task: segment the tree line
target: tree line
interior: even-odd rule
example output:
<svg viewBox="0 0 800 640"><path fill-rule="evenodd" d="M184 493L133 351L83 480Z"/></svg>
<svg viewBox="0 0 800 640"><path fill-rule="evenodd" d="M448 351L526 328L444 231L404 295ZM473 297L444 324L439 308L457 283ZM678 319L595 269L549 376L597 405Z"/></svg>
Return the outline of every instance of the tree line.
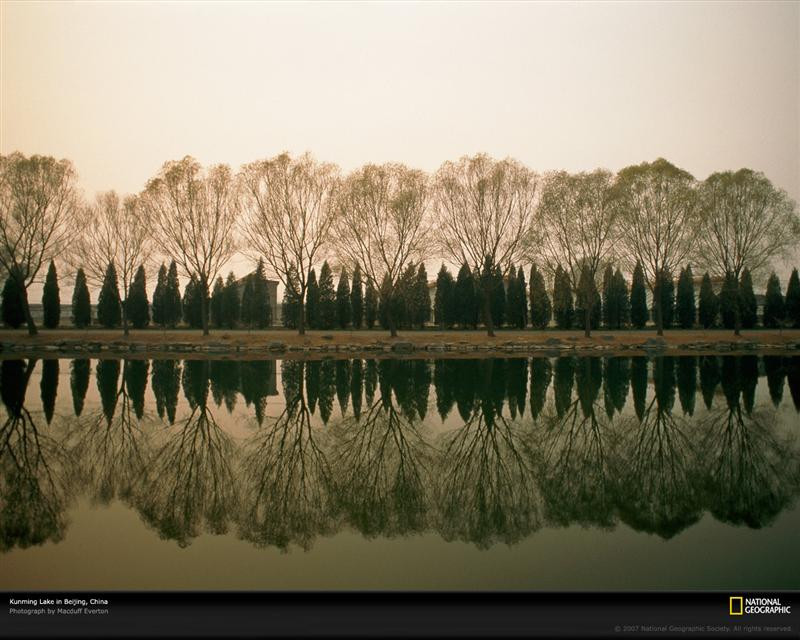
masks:
<svg viewBox="0 0 800 640"><path fill-rule="evenodd" d="M199 294L189 297L192 323L207 333L211 325L228 326L236 322L258 327L263 319L237 319L222 301L228 281L219 282L223 268L234 255L242 253L285 286L286 323L303 333L307 326L331 328L376 322L396 335L397 329L425 324L426 312L421 285L412 285L422 262L437 256L460 269L451 287L462 292L456 318L443 314L441 324L482 325L491 336L495 326L539 326L548 308L542 296L531 296L521 269L537 263L529 275L530 287L544 288L550 297L550 312L559 326L580 327L588 335L603 318L603 289L608 325L641 325L643 284L653 302L651 313L657 332L682 320L671 302L674 275L694 266L725 282L718 303L721 322L737 331L750 323L748 283L766 277L777 260L788 257L800 238L800 221L796 204L761 173L748 169L718 172L701 181L663 158L611 171L537 173L511 158L498 160L481 153L446 162L432 176L398 163L368 164L344 176L335 165L316 161L309 153L295 158L286 153L244 165L237 173L224 164L204 167L191 157L165 163L139 194L121 197L111 190L86 203L77 192L75 172L70 161L14 153L0 157L0 265L16 290L28 333L36 333L26 294L46 264L56 261L102 291L112 269L118 279L120 322L126 332L135 312L138 282L157 261L174 262L177 271ZM774 282L767 323L780 322ZM115 296L111 290L99 303L116 319ZM354 312L353 281L357 272L363 292ZM622 283L630 273L629 310L622 303ZM793 299L787 290L786 312L792 319ZM333 270L338 271L341 290L333 287ZM215 291L218 311L211 311Z"/></svg>

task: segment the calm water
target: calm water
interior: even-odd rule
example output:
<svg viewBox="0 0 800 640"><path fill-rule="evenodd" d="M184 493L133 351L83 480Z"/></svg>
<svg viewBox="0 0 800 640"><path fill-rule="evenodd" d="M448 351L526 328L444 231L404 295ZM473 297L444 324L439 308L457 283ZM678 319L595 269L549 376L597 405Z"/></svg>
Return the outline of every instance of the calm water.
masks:
<svg viewBox="0 0 800 640"><path fill-rule="evenodd" d="M800 414L800 358L745 356L668 357L277 361L175 360L3 360L0 369L0 588L145 589L583 589L800 588Z"/></svg>

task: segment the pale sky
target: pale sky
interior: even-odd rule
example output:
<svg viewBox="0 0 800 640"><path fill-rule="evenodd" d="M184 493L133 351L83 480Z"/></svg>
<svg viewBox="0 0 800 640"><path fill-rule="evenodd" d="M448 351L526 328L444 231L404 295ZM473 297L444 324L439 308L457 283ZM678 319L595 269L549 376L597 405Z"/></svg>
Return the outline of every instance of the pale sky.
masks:
<svg viewBox="0 0 800 640"><path fill-rule="evenodd" d="M712 171L748 167L762 171L796 200L800 199L800 2L501 3L497 2L248 3L220 2L1 2L0 151L67 157L74 162L87 198L99 190L139 191L164 161L190 154L205 164L224 162L233 166L280 153L311 151L318 159L338 163L346 172L366 162L398 161L432 172L444 161L483 150L497 157L513 156L537 171L611 169L664 157L703 180Z"/></svg>

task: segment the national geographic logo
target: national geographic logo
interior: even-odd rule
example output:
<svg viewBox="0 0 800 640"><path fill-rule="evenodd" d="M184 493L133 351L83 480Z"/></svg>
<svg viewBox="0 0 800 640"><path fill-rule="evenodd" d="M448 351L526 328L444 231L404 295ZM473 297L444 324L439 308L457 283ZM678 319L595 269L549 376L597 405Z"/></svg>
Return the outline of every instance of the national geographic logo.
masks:
<svg viewBox="0 0 800 640"><path fill-rule="evenodd" d="M791 605L783 605L779 598L746 598L742 596L731 596L729 599L729 615L734 616L741 616L745 614L791 614Z"/></svg>

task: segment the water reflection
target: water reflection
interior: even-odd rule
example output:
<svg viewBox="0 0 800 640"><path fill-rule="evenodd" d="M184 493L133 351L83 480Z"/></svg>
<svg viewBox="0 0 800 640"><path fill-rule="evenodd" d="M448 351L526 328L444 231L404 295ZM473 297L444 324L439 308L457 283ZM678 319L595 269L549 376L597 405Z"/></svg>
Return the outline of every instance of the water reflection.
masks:
<svg viewBox="0 0 800 640"><path fill-rule="evenodd" d="M800 419L800 357L706 356L696 357L579 357L499 359L263 361L205 360L4 360L0 369L4 415L0 432L0 536L3 550L59 540L67 533L66 512L78 494L104 505L117 499L136 511L159 536L185 546L202 533L233 534L257 546L312 548L315 540L349 527L368 537L404 536L434 531L445 539L465 541L482 548L518 542L544 527L584 526L611 530L620 523L669 540L709 513L720 522L756 529L769 526L782 512L793 507L800 491Z"/></svg>

